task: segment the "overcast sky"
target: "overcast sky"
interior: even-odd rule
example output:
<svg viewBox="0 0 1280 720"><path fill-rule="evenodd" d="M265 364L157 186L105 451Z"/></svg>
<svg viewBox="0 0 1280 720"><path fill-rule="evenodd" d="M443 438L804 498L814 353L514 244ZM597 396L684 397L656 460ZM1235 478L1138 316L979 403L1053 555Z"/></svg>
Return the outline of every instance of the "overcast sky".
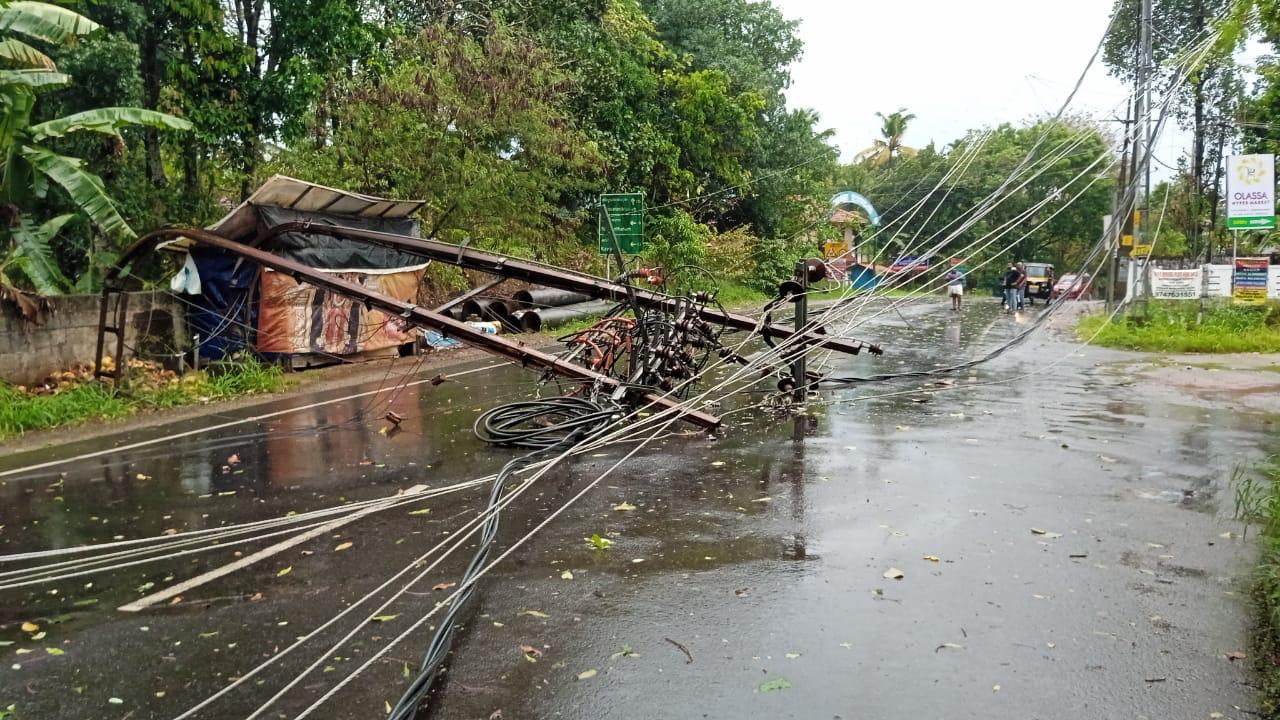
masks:
<svg viewBox="0 0 1280 720"><path fill-rule="evenodd" d="M1045 2L1041 0L895 0L890 2L813 0L772 0L788 18L801 20L799 34L805 44L804 58L792 68L793 83L787 94L791 107L811 107L821 114L821 126L833 128L845 161L879 136L880 122L874 112L890 113L902 107L917 115L904 138L906 145L919 148L934 140L940 147L958 138L968 129L1006 121L1016 122L1057 110L1087 63L1107 25L1113 0L1073 0L1069 2ZM1098 61L1072 109L1105 117L1123 116L1126 90ZM1176 154L1171 137L1157 147L1160 155Z"/></svg>

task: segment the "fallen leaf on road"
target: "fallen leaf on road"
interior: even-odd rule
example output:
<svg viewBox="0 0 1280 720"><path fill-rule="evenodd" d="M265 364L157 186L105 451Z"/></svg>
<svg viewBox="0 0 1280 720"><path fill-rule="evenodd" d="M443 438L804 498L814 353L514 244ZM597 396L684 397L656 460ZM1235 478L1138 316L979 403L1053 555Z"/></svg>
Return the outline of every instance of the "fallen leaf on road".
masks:
<svg viewBox="0 0 1280 720"><path fill-rule="evenodd" d="M624 501L612 507L612 510L622 512L632 511L636 510L636 506Z"/></svg>
<svg viewBox="0 0 1280 720"><path fill-rule="evenodd" d="M145 481L151 479L151 477L142 473L137 473L135 477L137 481Z"/></svg>
<svg viewBox="0 0 1280 720"><path fill-rule="evenodd" d="M347 541L338 545L334 548L334 552L347 550L353 546L353 542Z"/></svg>
<svg viewBox="0 0 1280 720"><path fill-rule="evenodd" d="M48 634L44 631L35 633L31 636L31 640L38 641L44 638Z"/></svg>
<svg viewBox="0 0 1280 720"><path fill-rule="evenodd" d="M760 498L755 499L751 502L758 503L763 503L770 502L772 498L769 496L765 496Z"/></svg>
<svg viewBox="0 0 1280 720"><path fill-rule="evenodd" d="M943 649L963 649L963 646L959 644L947 642L940 645L935 648L935 654Z"/></svg>
<svg viewBox="0 0 1280 720"><path fill-rule="evenodd" d="M526 615L537 618L544 619L551 617L547 614L536 610L525 610L517 614L522 615Z"/></svg>
<svg viewBox="0 0 1280 720"><path fill-rule="evenodd" d="M589 669L579 673L576 675L576 679L580 681L588 680L594 677L598 674L598 670L594 669Z"/></svg>
<svg viewBox="0 0 1280 720"><path fill-rule="evenodd" d="M763 693L774 692L791 688L791 683L784 678L779 677L762 683L758 686L758 691Z"/></svg>
<svg viewBox="0 0 1280 720"><path fill-rule="evenodd" d="M375 616L370 620L373 622L388 622L398 617L400 614L392 614L388 615L381 615Z"/></svg>
<svg viewBox="0 0 1280 720"><path fill-rule="evenodd" d="M450 582L448 583L439 583L432 586L432 591L441 591L446 590L455 586L457 584L454 582Z"/></svg>
<svg viewBox="0 0 1280 720"><path fill-rule="evenodd" d="M724 466L726 463L723 461L715 461L711 463L712 466L717 467Z"/></svg>
<svg viewBox="0 0 1280 720"><path fill-rule="evenodd" d="M749 595L750 588L741 588L734 591L735 596L740 597L745 597Z"/></svg>
<svg viewBox="0 0 1280 720"><path fill-rule="evenodd" d="M39 627L37 624L30 622L25 622L21 624L21 629L23 632L32 633L39 631Z"/></svg>
<svg viewBox="0 0 1280 720"><path fill-rule="evenodd" d="M1000 691L1001 687L999 684L995 684L997 685L993 685L992 690L993 693L998 692Z"/></svg>
<svg viewBox="0 0 1280 720"><path fill-rule="evenodd" d="M1038 528L1033 528L1030 529L1032 534L1043 536L1050 539L1062 538L1062 533L1053 532Z"/></svg>
<svg viewBox="0 0 1280 720"><path fill-rule="evenodd" d="M573 580L574 576L570 570L564 570L560 575L561 579L568 580Z"/></svg>
<svg viewBox="0 0 1280 720"><path fill-rule="evenodd" d="M59 648L53 647L46 647L45 650L48 655L55 656L61 656L65 654L65 651Z"/></svg>
<svg viewBox="0 0 1280 720"><path fill-rule="evenodd" d="M800 653L790 652L785 654L786 659L798 659L801 655Z"/></svg>
<svg viewBox="0 0 1280 720"><path fill-rule="evenodd" d="M288 574L292 571L292 567L289 566L284 568L277 572L277 577L281 577Z"/></svg>
<svg viewBox="0 0 1280 720"><path fill-rule="evenodd" d="M891 567L883 573L883 577L889 579L900 580L904 578L905 574L899 569Z"/></svg>
<svg viewBox="0 0 1280 720"><path fill-rule="evenodd" d="M430 508L422 508L424 509L415 510L408 513L410 515L423 515L428 514L431 512Z"/></svg>
<svg viewBox="0 0 1280 720"><path fill-rule="evenodd" d="M1247 658L1247 655L1242 651L1238 650L1234 650L1226 654L1225 656L1229 661L1242 660Z"/></svg>
<svg viewBox="0 0 1280 720"><path fill-rule="evenodd" d="M940 558L935 555L925 555L921 558L924 560L937 563L940 562Z"/></svg>

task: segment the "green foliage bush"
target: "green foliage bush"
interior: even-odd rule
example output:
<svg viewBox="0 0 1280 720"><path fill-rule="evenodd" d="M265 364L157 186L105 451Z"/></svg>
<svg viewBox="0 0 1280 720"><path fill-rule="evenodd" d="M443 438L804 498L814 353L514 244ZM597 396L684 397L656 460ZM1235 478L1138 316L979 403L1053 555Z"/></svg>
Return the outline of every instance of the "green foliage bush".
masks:
<svg viewBox="0 0 1280 720"><path fill-rule="evenodd" d="M1205 303L1202 313L1200 303L1192 301L1152 301L1143 305L1132 306L1109 324L1105 313L1089 315L1081 319L1076 328L1079 337L1105 347L1160 352L1211 353L1252 352L1280 352L1280 303L1271 302L1259 306L1237 305L1225 300Z"/></svg>
<svg viewBox="0 0 1280 720"><path fill-rule="evenodd" d="M20 391L0 382L0 439L38 430L71 426L94 420L110 420L128 416L143 410L174 407L261 393L276 392L286 387L287 382L280 367L263 363L251 357L243 357L220 364L211 369L189 374L171 383L157 384L140 384L136 389L119 391L98 383L86 383L39 395Z"/></svg>
<svg viewBox="0 0 1280 720"><path fill-rule="evenodd" d="M1246 527L1258 533L1258 559L1252 577L1251 595L1253 600L1256 629L1253 636L1252 651L1255 667L1258 672L1261 708L1260 717L1274 718L1280 715L1280 636L1280 456L1272 456L1253 472L1239 466L1233 474L1232 484L1235 495L1235 517L1246 523Z"/></svg>

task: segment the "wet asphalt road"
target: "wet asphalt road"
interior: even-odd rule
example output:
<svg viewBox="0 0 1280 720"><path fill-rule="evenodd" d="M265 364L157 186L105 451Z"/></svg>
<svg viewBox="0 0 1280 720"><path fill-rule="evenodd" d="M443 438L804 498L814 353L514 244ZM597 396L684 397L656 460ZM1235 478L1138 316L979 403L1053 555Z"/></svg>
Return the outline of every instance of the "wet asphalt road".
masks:
<svg viewBox="0 0 1280 720"><path fill-rule="evenodd" d="M694 432L661 440L609 477L484 579L429 716L436 718L1211 718L1241 718L1255 706L1247 663L1226 656L1247 649L1247 599L1241 591L1252 553L1234 521L1230 474L1278 444L1276 418L1239 410L1228 398L1173 392L1144 378L1134 356L1078 346L1059 334L1045 332L950 387L918 382L825 392L805 416L781 418L759 410L735 415L718 441ZM113 608L263 547L253 544L0 593L0 709L14 702L18 718L172 718L323 622L458 527L483 506L484 489L476 488L372 516L190 592L174 603L131 615ZM366 397L0 480L0 553L10 553L219 526L384 496L417 482L439 487L494 471L514 453L482 447L468 428L480 410L527 395L529 374L505 366L440 386L418 385L395 398L405 429L392 437L379 433L386 404ZM981 298L960 319L931 302L880 319L870 334L887 348L885 357L837 360L839 372L866 373L955 362L997 344L1018 326ZM457 581L470 550L449 560L341 650L332 654L263 717L293 717L448 593L431 586ZM321 718L378 718L400 693L431 633L415 633L316 712ZM622 451L572 460L538 484L504 518L499 544L503 549L608 467ZM317 641L198 716L244 718L328 646ZM0 459L0 471L224 421L209 418ZM596 533L615 541L609 550L592 550L583 539ZM279 401L281 409L346 393Z"/></svg>

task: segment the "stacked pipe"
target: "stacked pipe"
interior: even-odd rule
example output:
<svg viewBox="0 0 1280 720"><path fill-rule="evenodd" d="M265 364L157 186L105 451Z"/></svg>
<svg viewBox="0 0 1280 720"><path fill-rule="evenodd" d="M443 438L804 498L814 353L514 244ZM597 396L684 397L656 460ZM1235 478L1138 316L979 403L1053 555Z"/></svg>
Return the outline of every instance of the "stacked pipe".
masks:
<svg viewBox="0 0 1280 720"><path fill-rule="evenodd" d="M583 318L598 317L607 313L616 304L609 301L593 300L590 295L552 288L536 288L528 290L522 290L513 294L512 302L517 308L515 316L524 332L539 332L544 328Z"/></svg>

